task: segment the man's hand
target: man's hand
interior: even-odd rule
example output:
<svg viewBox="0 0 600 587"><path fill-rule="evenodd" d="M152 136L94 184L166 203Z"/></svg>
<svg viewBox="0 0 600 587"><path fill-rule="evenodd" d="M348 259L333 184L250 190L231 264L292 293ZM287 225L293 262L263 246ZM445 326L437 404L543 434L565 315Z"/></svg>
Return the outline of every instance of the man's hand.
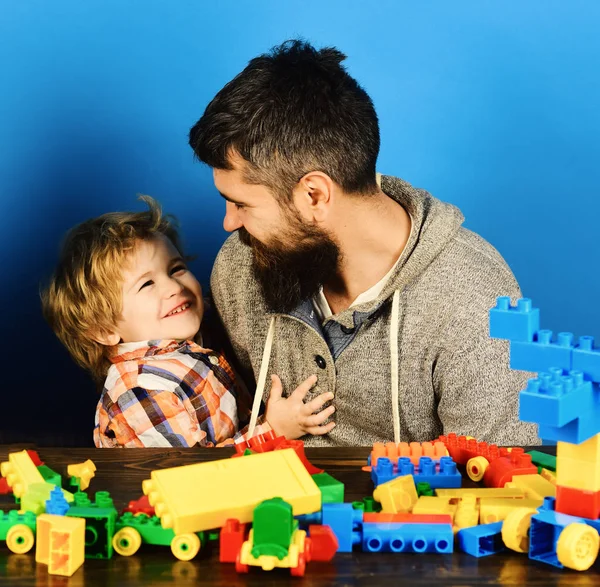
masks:
<svg viewBox="0 0 600 587"><path fill-rule="evenodd" d="M295 389L287 399L282 397L283 388L280 378L276 375L272 375L272 386L269 398L266 405L266 420L277 435L282 435L291 440L299 438L305 434L322 435L329 433L335 426L334 421L322 426L322 424L335 410L335 406L330 406L323 410L319 411L327 401L332 400L334 395L329 392L321 394L307 403L303 401L309 391L317 381L317 376L313 375L308 378Z"/></svg>

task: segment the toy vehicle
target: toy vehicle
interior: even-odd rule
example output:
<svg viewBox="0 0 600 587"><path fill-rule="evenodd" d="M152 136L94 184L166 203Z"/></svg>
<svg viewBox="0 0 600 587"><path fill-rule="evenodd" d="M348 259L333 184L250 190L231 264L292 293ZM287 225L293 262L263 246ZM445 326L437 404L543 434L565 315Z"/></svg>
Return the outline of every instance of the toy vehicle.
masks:
<svg viewBox="0 0 600 587"><path fill-rule="evenodd" d="M0 540L5 540L8 548L15 554L23 554L29 552L33 547L35 542L36 522L36 515L30 512L26 512L22 514L15 510L4 512L0 509Z"/></svg>

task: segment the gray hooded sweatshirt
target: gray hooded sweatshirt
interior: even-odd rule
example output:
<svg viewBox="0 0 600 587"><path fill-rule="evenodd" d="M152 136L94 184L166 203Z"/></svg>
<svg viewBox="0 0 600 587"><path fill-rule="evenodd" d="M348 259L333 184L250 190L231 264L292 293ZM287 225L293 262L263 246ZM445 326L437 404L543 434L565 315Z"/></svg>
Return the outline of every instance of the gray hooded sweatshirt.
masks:
<svg viewBox="0 0 600 587"><path fill-rule="evenodd" d="M470 435L478 439L509 446L539 444L536 426L518 421L518 394L532 374L509 369L508 341L489 339L488 312L500 295L518 298L521 294L513 274L498 252L480 236L462 227L463 215L455 206L443 202L397 178L383 175L380 179L381 190L402 205L412 218L412 232L395 270L375 300L349 308L321 323L309 299L287 315L268 312L252 269L252 251L240 241L237 232L228 238L217 256L210 281L214 302L231 342L243 381L258 394L253 415L255 419L264 388L272 373L280 375L286 395L312 374L318 375L318 383L308 395L307 400L323 392L333 392L335 428L328 435L303 437L307 446L369 446L378 441L426 441L451 432Z"/></svg>

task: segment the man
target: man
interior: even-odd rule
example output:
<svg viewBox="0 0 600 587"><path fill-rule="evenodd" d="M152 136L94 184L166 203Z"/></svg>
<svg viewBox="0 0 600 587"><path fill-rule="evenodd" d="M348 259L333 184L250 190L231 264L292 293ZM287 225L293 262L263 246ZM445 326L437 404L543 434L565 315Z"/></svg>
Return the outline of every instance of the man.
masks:
<svg viewBox="0 0 600 587"><path fill-rule="evenodd" d="M256 58L217 94L190 133L190 144L199 159L213 168L215 185L226 201L225 230L232 232L216 259L210 283L215 303L247 382L257 381L257 408L268 373L280 373L284 390L291 390L313 373L319 378L309 397L332 392L331 421L318 420L304 439L308 445L370 445L376 441L418 441L434 439L441 433L455 432L506 445L537 444L535 427L518 421L518 392L526 386L526 374L508 370L508 344L488 337L488 311L499 295L520 296L519 285L498 252L479 236L461 227L462 212L397 178L376 175L379 140L378 120L371 100L341 64L345 56L333 47L319 50L302 41L290 41ZM269 401L287 401L291 412L300 409L297 397L282 399L276 385Z"/></svg>

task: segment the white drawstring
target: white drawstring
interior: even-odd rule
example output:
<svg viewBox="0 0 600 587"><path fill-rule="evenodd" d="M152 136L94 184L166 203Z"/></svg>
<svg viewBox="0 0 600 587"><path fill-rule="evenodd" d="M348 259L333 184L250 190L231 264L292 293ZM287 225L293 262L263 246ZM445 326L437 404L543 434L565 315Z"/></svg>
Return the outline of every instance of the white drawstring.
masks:
<svg viewBox="0 0 600 587"><path fill-rule="evenodd" d="M399 398L398 347L399 319L399 311L400 291L396 290L393 296L390 332L391 379L391 389L393 417L394 441L397 445L400 441Z"/></svg>
<svg viewBox="0 0 600 587"><path fill-rule="evenodd" d="M263 396L269 364L274 335L275 317L274 315L271 319L264 348L255 395L253 401L250 421L248 429L248 438L252 438L255 429L261 402Z"/></svg>

